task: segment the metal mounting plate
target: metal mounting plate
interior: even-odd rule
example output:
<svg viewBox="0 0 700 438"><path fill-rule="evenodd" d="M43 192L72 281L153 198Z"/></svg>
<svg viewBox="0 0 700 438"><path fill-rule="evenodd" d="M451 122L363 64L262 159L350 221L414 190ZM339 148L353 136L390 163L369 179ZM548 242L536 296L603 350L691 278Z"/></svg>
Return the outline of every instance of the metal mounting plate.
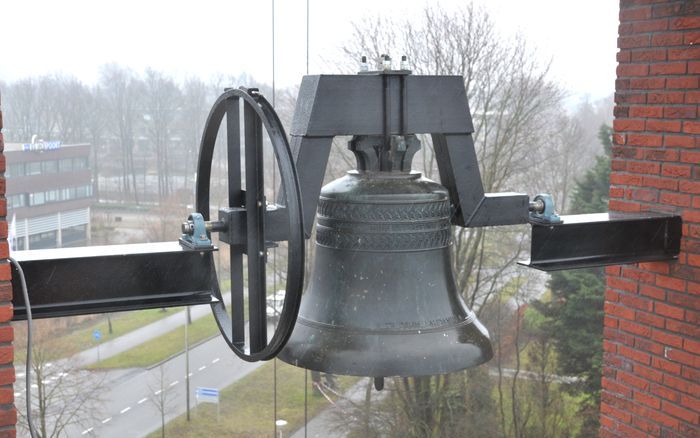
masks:
<svg viewBox="0 0 700 438"><path fill-rule="evenodd" d="M636 214L603 213L561 216L562 224L532 224L531 256L529 260L517 262L522 265L546 271L581 268L606 265L675 259L679 255L682 226L681 216L648 212Z"/></svg>

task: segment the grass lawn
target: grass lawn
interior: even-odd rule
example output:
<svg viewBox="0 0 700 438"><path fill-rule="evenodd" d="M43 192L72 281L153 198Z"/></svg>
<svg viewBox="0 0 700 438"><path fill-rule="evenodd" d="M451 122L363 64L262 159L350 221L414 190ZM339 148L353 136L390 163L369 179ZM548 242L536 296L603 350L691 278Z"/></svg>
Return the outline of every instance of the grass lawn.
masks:
<svg viewBox="0 0 700 438"><path fill-rule="evenodd" d="M148 367L184 350L184 335L185 329L184 325L178 328L151 340L143 343L136 347L90 366L89 369L121 368L134 367ZM189 337L190 345L218 334L219 330L214 320L213 315L209 314L192 322L189 326Z"/></svg>
<svg viewBox="0 0 700 438"><path fill-rule="evenodd" d="M273 362L268 362L241 380L222 390L220 398L220 416L217 421L217 405L208 403L202 404L191 411L191 421L187 423L185 413L167 424L165 436L182 438L234 436L239 437L272 437L274 431ZM277 368L277 419L284 419L289 423L284 429L284 436L288 436L292 432L304 425L304 370L287 364L278 360L276 364ZM309 372L308 379L308 419L312 418L328 405L327 400L319 395L314 395L311 386L311 377ZM357 381L358 377L341 376L336 378L342 393ZM157 438L161 435L160 430L151 434L147 438Z"/></svg>
<svg viewBox="0 0 700 438"><path fill-rule="evenodd" d="M102 343L106 342L146 325L183 310L183 307L170 308L165 311L161 309L152 309L115 313L111 315L113 334L109 333L107 317L103 316L82 323L75 327L65 329L66 333L59 336L52 335L48 339L51 344L49 361L70 356L81 350L93 347L97 345L93 337L94 330L99 329L102 334ZM15 362L23 363L26 357L26 343L22 341L23 336L18 336L15 353ZM24 331L25 323L18 323L17 328ZM36 320L35 326L45 321Z"/></svg>

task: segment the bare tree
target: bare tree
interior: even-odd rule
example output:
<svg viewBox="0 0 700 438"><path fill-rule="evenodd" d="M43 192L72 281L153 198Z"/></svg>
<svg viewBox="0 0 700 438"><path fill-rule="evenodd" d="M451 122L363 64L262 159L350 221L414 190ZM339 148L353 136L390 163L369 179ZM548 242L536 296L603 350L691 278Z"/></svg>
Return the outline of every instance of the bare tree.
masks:
<svg viewBox="0 0 700 438"><path fill-rule="evenodd" d="M169 386L166 385L165 374L162 363L158 368L158 373L155 377L156 379L152 385L149 385L149 389L153 392L154 396L148 400L157 408L161 418L161 437L165 438L165 425L166 423L165 418L173 410L174 399L173 395L169 392Z"/></svg>
<svg viewBox="0 0 700 438"><path fill-rule="evenodd" d="M134 157L136 126L141 116L138 111L138 105L140 100L142 85L132 71L114 64L109 64L102 67L100 85L107 103L108 112L109 128L114 136L118 139L118 147L121 164L121 191L126 195L132 195L135 203L139 203L138 189L137 189Z"/></svg>
<svg viewBox="0 0 700 438"><path fill-rule="evenodd" d="M54 360L66 351L57 351L57 347L52 343L54 332L51 324L35 324L35 329L32 366L32 405L33 421L39 437L44 438L54 438L66 436L68 432L77 428L83 428L97 420L101 402L100 396L104 388L104 380L100 373L83 370L67 359ZM18 425L21 430L28 430L27 422L26 403L17 403L20 421Z"/></svg>

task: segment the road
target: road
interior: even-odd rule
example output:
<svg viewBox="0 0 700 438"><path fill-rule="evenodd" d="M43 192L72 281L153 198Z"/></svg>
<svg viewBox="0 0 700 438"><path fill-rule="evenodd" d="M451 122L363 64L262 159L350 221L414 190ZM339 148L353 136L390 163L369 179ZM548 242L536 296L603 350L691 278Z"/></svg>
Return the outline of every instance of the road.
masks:
<svg viewBox="0 0 700 438"><path fill-rule="evenodd" d="M106 400L94 422L68 431L67 436L74 437L82 436L108 438L143 437L160 428L161 417L159 408L155 400L161 390L165 390L167 403L172 403L166 418L166 422L186 412L185 387L185 357L184 353L162 364L163 376L161 389L161 375L160 366L149 370L139 369L109 372L105 385L108 389L104 395ZM195 387L223 388L242 378L264 363L251 363L240 360L229 349L222 337L218 336L192 349L190 353L190 394L194 393ZM194 397L192 394L190 403L194 406Z"/></svg>

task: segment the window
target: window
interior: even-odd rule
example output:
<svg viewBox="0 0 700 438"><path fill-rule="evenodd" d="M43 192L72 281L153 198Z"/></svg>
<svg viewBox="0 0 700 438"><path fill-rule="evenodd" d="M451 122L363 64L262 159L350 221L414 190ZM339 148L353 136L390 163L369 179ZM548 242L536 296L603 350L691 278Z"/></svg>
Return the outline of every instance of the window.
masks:
<svg viewBox="0 0 700 438"><path fill-rule="evenodd" d="M6 177L17 177L24 176L25 174L25 163L14 163L8 165L6 173Z"/></svg>
<svg viewBox="0 0 700 438"><path fill-rule="evenodd" d="M18 194L14 195L11 195L7 197L8 208L14 208L25 207L26 205L26 194Z"/></svg>
<svg viewBox="0 0 700 438"><path fill-rule="evenodd" d="M36 162L32 162L26 163L26 175L38 175L42 173L42 162L38 161Z"/></svg>
<svg viewBox="0 0 700 438"><path fill-rule="evenodd" d="M56 231L50 231L46 232L32 235L29 236L29 249L40 249L55 248L57 241L57 235Z"/></svg>
<svg viewBox="0 0 700 438"><path fill-rule="evenodd" d="M71 172L73 169L73 159L69 158L64 158L59 161L59 171L62 172Z"/></svg>
<svg viewBox="0 0 700 438"><path fill-rule="evenodd" d="M82 157L78 158L73 158L73 170L77 170L84 169L88 168L88 164L87 159L88 158Z"/></svg>
<svg viewBox="0 0 700 438"><path fill-rule="evenodd" d="M87 232L87 225L79 225L62 229L61 234L61 246L64 247L81 246L86 244Z"/></svg>
<svg viewBox="0 0 700 438"><path fill-rule="evenodd" d="M45 199L45 193L43 192L37 192L35 193L29 194L29 205L31 206L42 205L46 202Z"/></svg>
<svg viewBox="0 0 700 438"><path fill-rule="evenodd" d="M58 172L58 162L55 160L51 160L47 161L43 161L42 164L42 172L47 174L51 173L55 173Z"/></svg>

